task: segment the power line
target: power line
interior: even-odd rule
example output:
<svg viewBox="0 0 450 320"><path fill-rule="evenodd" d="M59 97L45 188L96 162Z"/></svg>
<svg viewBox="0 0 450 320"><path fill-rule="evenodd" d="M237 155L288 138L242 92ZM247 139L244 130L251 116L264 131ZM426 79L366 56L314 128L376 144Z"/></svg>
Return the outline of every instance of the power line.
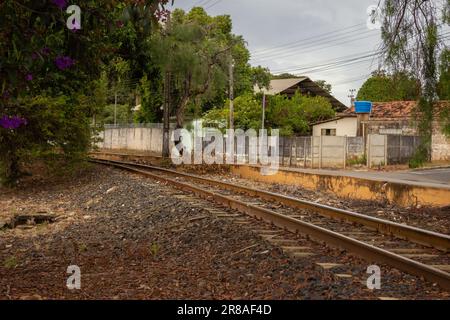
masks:
<svg viewBox="0 0 450 320"><path fill-rule="evenodd" d="M223 0L218 0L209 6L204 9L209 9L221 2Z"/></svg>
<svg viewBox="0 0 450 320"><path fill-rule="evenodd" d="M319 39L323 37L328 37L336 33L339 33L346 30L361 26L362 24L357 24L355 25L337 30L316 35L311 37L305 38L291 42L280 45L273 46L272 48L269 48L257 50L254 51L253 54L258 55L262 53L264 53L268 51L277 50L278 48L289 47L298 43L304 43L305 41L312 40L316 39L315 40Z"/></svg>
<svg viewBox="0 0 450 320"><path fill-rule="evenodd" d="M348 38L352 35L360 35L363 28L360 28L355 30L349 31L342 33L334 33L319 37L316 37L310 40L304 40L293 43L289 45L277 48L268 49L264 51L253 52L253 56L258 57L262 57L271 56L277 54L307 47L311 47L313 45L318 45L327 43ZM366 30L365 34L373 31L371 30Z"/></svg>
<svg viewBox="0 0 450 320"><path fill-rule="evenodd" d="M367 74L362 77L354 78L346 81L335 83L337 84L332 84L333 87L335 87L347 84L352 83L363 80L368 78L371 74L369 74L371 73Z"/></svg>
<svg viewBox="0 0 450 320"><path fill-rule="evenodd" d="M193 6L193 7L202 6L204 7L205 6L212 1L214 0L200 0L196 2Z"/></svg>
<svg viewBox="0 0 450 320"><path fill-rule="evenodd" d="M376 51L370 50L372 51L367 51L359 53L343 56L336 59L323 60L311 65L299 65L273 70L273 72L277 73L282 72L286 70L290 70L294 71L302 69L309 69L324 66L332 65L338 63L351 61L354 59L360 59L365 58L371 55L377 54L378 53L382 51Z"/></svg>
<svg viewBox="0 0 450 320"><path fill-rule="evenodd" d="M329 41L319 44L324 46L317 47L317 45L310 46L306 47L299 51L282 54L273 54L269 56L262 58L256 58L255 60L259 61L263 61L270 60L274 58L284 58L300 54L308 53L333 47L368 38L368 37L372 37L378 35L376 34L372 34L374 35L364 36L334 43L332 43L336 40L341 40L346 38L338 39L336 39L332 41ZM327 43L331 43L328 46ZM311 50L306 50L306 49L310 49ZM364 34L366 33L361 33Z"/></svg>

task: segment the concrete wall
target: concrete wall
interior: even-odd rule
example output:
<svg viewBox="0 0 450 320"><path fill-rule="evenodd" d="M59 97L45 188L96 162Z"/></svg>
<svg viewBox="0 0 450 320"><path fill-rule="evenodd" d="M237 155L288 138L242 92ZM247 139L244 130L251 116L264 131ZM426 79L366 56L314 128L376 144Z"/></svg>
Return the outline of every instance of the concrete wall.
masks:
<svg viewBox="0 0 450 320"><path fill-rule="evenodd" d="M158 154L162 154L162 129L158 128L138 127L125 127L121 128L107 128L98 135L103 140L96 145L101 149L120 150L128 150L148 152Z"/></svg>
<svg viewBox="0 0 450 320"><path fill-rule="evenodd" d="M365 153L365 141L364 137L347 137L347 159L353 159L362 157Z"/></svg>
<svg viewBox="0 0 450 320"><path fill-rule="evenodd" d="M280 137L279 146L280 166L286 166L312 168L345 168L348 159L361 158L367 152L369 166L375 166L387 164L407 163L413 154L419 142L418 137L399 136L369 135L367 147L363 137L327 136L299 137ZM133 127L108 127L99 136L103 141L96 144L100 149L111 150L121 150L134 151L158 155L162 155L162 127ZM450 155L448 140L437 133L433 136L436 142L441 141L441 144L434 143L434 159L438 157L448 159ZM248 140L246 146L246 155L249 151ZM173 142L169 147L172 151ZM206 141L203 146L206 147ZM442 147L435 148L438 145Z"/></svg>
<svg viewBox="0 0 450 320"><path fill-rule="evenodd" d="M392 135L401 135L410 136L417 135L417 130L415 125L410 120L400 119L375 119L373 118L369 120L371 121L363 122L367 129L367 134Z"/></svg>
<svg viewBox="0 0 450 320"><path fill-rule="evenodd" d="M414 156L417 149L421 142L420 137L416 136L389 135L388 135L387 138L387 163L391 165L394 164L406 164Z"/></svg>
<svg viewBox="0 0 450 320"><path fill-rule="evenodd" d="M338 136L322 136L318 137L313 137L313 168L321 168L325 167L330 168L343 168L346 166L346 162L347 154L346 156L347 144L346 137Z"/></svg>
<svg viewBox="0 0 450 320"><path fill-rule="evenodd" d="M447 137L442 133L441 128L438 123L435 123L433 127L432 144L432 161L450 161L450 138Z"/></svg>
<svg viewBox="0 0 450 320"><path fill-rule="evenodd" d="M348 117L320 124L318 124L313 126L313 136L321 136L321 129L336 129L336 136L344 136L355 137L357 133L357 117Z"/></svg>
<svg viewBox="0 0 450 320"><path fill-rule="evenodd" d="M308 189L334 193L339 196L355 199L378 201L385 201L407 207L420 205L443 206L448 206L450 203L450 188L439 188L424 186L413 184L405 184L364 179L348 176L342 176L338 173L333 174L316 172L297 171L286 169L280 169L275 175L265 176L260 174L260 168L253 166L232 166L232 172L242 177L268 183L275 183L296 186Z"/></svg>
<svg viewBox="0 0 450 320"><path fill-rule="evenodd" d="M367 138L368 141L367 146L367 156L368 166L370 167L382 165L387 165L387 137L389 136L383 135L369 135Z"/></svg>

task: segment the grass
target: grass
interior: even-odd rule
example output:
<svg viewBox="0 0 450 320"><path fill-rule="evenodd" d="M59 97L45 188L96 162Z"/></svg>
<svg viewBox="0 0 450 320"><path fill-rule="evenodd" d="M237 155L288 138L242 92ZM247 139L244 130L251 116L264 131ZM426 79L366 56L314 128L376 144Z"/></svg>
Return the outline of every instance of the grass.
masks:
<svg viewBox="0 0 450 320"><path fill-rule="evenodd" d="M366 155L364 155L359 157L348 159L347 160L347 164L348 166L361 165L365 165L367 164L367 160Z"/></svg>
<svg viewBox="0 0 450 320"><path fill-rule="evenodd" d="M160 246L156 243L152 243L151 247L150 248L150 252L152 256L156 256L160 250Z"/></svg>
<svg viewBox="0 0 450 320"><path fill-rule="evenodd" d="M12 269L17 267L18 265L18 264L17 260L15 256L12 256L8 258L3 262L3 266L8 269Z"/></svg>

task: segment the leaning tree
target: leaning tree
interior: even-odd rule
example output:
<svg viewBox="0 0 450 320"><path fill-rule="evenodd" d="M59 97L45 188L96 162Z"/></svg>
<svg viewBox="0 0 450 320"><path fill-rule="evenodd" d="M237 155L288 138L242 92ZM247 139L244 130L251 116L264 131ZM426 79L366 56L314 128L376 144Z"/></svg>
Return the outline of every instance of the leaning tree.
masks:
<svg viewBox="0 0 450 320"><path fill-rule="evenodd" d="M390 67L392 72L402 72L413 73L420 82L421 92L416 112L417 116L419 133L422 137L422 144L415 158L417 165L429 159L434 118L437 113L435 108L438 97L438 80L440 75L441 53L445 51L445 42L448 38L448 27L450 23L450 0L437 1L431 0L385 0L382 9L384 20L382 26L383 51L386 64Z"/></svg>

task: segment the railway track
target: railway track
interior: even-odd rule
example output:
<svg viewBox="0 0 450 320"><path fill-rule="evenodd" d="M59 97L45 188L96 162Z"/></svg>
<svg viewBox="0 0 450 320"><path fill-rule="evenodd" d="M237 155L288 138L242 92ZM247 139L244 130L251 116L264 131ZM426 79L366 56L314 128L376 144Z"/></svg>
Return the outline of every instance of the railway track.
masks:
<svg viewBox="0 0 450 320"><path fill-rule="evenodd" d="M159 167L127 162L97 159L90 159L91 162L112 166L141 174L171 185L181 190L190 192L199 197L216 203L225 207L264 221L291 232L305 234L314 239L330 245L345 249L373 263L383 263L400 270L423 278L439 285L446 290L450 290L450 236L384 220L349 211L318 204L278 194L206 178Z"/></svg>

